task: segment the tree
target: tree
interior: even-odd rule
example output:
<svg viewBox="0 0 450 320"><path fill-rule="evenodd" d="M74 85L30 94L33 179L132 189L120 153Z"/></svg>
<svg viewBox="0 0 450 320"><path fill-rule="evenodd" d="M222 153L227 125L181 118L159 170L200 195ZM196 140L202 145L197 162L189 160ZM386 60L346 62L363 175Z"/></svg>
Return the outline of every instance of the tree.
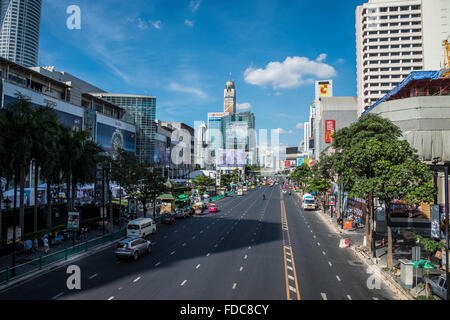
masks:
<svg viewBox="0 0 450 320"><path fill-rule="evenodd" d="M200 175L199 175L195 177L194 182L194 183L198 190L200 196L206 192L206 187L212 185L213 185L213 181L209 177Z"/></svg>
<svg viewBox="0 0 450 320"><path fill-rule="evenodd" d="M299 185L303 193L305 192L306 185L308 180L312 175L311 169L310 168L308 164L304 163L300 166L297 166L291 174L291 179Z"/></svg>
<svg viewBox="0 0 450 320"><path fill-rule="evenodd" d="M48 162L50 158L56 157L57 142L58 142L57 136L59 131L58 117L52 108L47 106L45 107L36 107L33 109L34 117L32 132L33 145L31 151L31 156L34 161L34 190L35 188L34 197L34 232L37 232L37 212L38 210L37 201L39 174L39 168L43 166L44 163Z"/></svg>
<svg viewBox="0 0 450 320"><path fill-rule="evenodd" d="M156 200L158 196L165 192L166 188L165 182L165 178L158 174L157 171L150 167L146 167L142 165L139 170L139 174L140 178L137 182L136 187L137 200L142 203L144 212L144 217L146 217L147 208L146 206L149 200L153 202L153 218L156 219Z"/></svg>
<svg viewBox="0 0 450 320"><path fill-rule="evenodd" d="M123 188L129 196L135 192L135 184L138 179L140 164L138 159L132 154L122 149L117 151L115 159L111 162L111 179L119 184L120 188L120 205L122 202L122 198Z"/></svg>
<svg viewBox="0 0 450 320"><path fill-rule="evenodd" d="M231 174L227 173L229 174L222 174L220 177L220 186L223 187L227 187L232 183L232 179Z"/></svg>
<svg viewBox="0 0 450 320"><path fill-rule="evenodd" d="M415 152L405 140L399 140L402 131L389 120L373 114L369 114L362 117L354 124L335 133L332 146L334 150L332 162L338 175L338 182L347 190L350 197L366 198L370 208L372 222L373 214L372 197L376 197L385 204L388 229L388 267L392 269L392 234L390 224L390 208L393 200L404 200L412 205L416 205L423 201L427 202L431 201L435 191L433 187L431 170L424 164L420 162Z"/></svg>

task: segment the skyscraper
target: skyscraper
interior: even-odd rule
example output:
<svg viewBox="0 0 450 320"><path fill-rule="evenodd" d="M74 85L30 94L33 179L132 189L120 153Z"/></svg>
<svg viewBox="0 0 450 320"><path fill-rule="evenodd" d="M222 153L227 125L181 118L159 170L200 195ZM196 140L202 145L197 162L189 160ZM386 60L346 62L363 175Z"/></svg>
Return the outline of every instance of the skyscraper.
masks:
<svg viewBox="0 0 450 320"><path fill-rule="evenodd" d="M224 91L224 112L227 112L231 114L234 114L236 110L236 91L234 82L233 80L232 82L230 77L230 81L226 81L226 87Z"/></svg>
<svg viewBox="0 0 450 320"><path fill-rule="evenodd" d="M0 0L0 56L26 67L34 67L38 65L39 40L40 28L40 23L42 0Z"/></svg>
<svg viewBox="0 0 450 320"><path fill-rule="evenodd" d="M401 82L411 71L424 70L439 70L443 57L442 41L450 35L450 1L446 0L370 0L366 3L356 8L356 43L357 65L358 114L360 114Z"/></svg>

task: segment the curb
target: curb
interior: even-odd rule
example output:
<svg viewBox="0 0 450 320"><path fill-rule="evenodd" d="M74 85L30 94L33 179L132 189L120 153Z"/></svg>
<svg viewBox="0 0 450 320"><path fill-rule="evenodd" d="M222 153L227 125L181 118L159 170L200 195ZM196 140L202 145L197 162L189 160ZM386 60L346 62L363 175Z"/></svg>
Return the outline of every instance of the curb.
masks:
<svg viewBox="0 0 450 320"><path fill-rule="evenodd" d="M8 290L12 287L25 283L50 272L60 268L68 264L73 261L89 256L105 249L113 245L118 239L115 240L110 242L91 249L90 251L77 254L70 257L66 260L53 262L44 267L40 270L35 271L28 274L17 279L9 281L10 282L6 284L0 285L0 294Z"/></svg>
<svg viewBox="0 0 450 320"><path fill-rule="evenodd" d="M384 281L387 286L399 296L400 296L402 300L417 300L402 288L400 284L387 273L378 266L374 264L368 256L366 252L360 249L352 248L352 249L360 259L366 262L366 264L373 266L375 268L372 268L379 277Z"/></svg>

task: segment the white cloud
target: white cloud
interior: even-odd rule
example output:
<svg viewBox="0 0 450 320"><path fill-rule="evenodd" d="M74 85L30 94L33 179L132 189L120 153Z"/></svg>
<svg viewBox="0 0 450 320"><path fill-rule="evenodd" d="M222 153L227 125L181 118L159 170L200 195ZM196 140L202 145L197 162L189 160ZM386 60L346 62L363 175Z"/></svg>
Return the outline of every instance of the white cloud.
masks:
<svg viewBox="0 0 450 320"><path fill-rule="evenodd" d="M278 128L273 130L276 131L280 134L291 134L295 133L291 130L288 131L281 128Z"/></svg>
<svg viewBox="0 0 450 320"><path fill-rule="evenodd" d="M157 29L161 29L161 22L162 21L158 20L154 22L152 20L151 22L152 26Z"/></svg>
<svg viewBox="0 0 450 320"><path fill-rule="evenodd" d="M319 55L316 59L317 62L321 62L326 59L327 55L328 54L323 53Z"/></svg>
<svg viewBox="0 0 450 320"><path fill-rule="evenodd" d="M304 127L304 123L300 122L298 124L297 122L296 128L299 129L303 129Z"/></svg>
<svg viewBox="0 0 450 320"><path fill-rule="evenodd" d="M307 76L311 76L317 78L329 78L336 75L335 69L331 66L322 62L326 56L325 54L321 54L315 62L305 57L300 57L296 56L292 57L288 57L282 62L270 62L264 69L260 68L256 69L251 67L247 68L244 73L244 78L247 83L260 86L272 85L274 89L296 87L313 82L313 79Z"/></svg>
<svg viewBox="0 0 450 320"><path fill-rule="evenodd" d="M144 30L148 29L148 24L144 21L142 19L138 18L137 21L137 25L139 29Z"/></svg>
<svg viewBox="0 0 450 320"><path fill-rule="evenodd" d="M237 103L237 105L236 105L238 110L241 111L247 111L251 109L251 104L246 102L247 103Z"/></svg>
<svg viewBox="0 0 450 320"><path fill-rule="evenodd" d="M200 5L202 1L203 0L190 0L190 2L189 6L192 12L196 12Z"/></svg>
<svg viewBox="0 0 450 320"><path fill-rule="evenodd" d="M338 61L339 63L343 63L346 61L342 58L339 58Z"/></svg>
<svg viewBox="0 0 450 320"><path fill-rule="evenodd" d="M193 94L203 99L207 97L207 94L201 90L196 88L189 87L181 85L175 82L171 82L169 85L168 89L172 91L178 92L185 93Z"/></svg>
<svg viewBox="0 0 450 320"><path fill-rule="evenodd" d="M193 27L194 25L194 21L186 19L185 18L184 24L190 27Z"/></svg>

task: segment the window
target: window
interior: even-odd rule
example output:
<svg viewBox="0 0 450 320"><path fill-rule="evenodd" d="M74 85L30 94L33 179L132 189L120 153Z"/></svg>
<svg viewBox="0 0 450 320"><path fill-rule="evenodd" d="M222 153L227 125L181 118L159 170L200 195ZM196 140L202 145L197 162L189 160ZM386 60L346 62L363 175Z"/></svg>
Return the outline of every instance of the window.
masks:
<svg viewBox="0 0 450 320"><path fill-rule="evenodd" d="M413 54L415 55L419 55L423 52L419 51L414 51Z"/></svg>
<svg viewBox="0 0 450 320"><path fill-rule="evenodd" d="M390 41L399 41L399 37L394 37L390 39L392 40Z"/></svg>
<svg viewBox="0 0 450 320"><path fill-rule="evenodd" d="M411 37L402 37L401 40L403 41L407 41L411 39Z"/></svg>
<svg viewBox="0 0 450 320"><path fill-rule="evenodd" d="M400 60L391 60L391 64L392 62L393 64L396 63L400 63Z"/></svg>
<svg viewBox="0 0 450 320"><path fill-rule="evenodd" d="M381 54L380 52L380 56L387 56L390 54L386 52L382 52Z"/></svg>
<svg viewBox="0 0 450 320"><path fill-rule="evenodd" d="M390 26L399 26L399 23L390 23Z"/></svg>
<svg viewBox="0 0 450 320"><path fill-rule="evenodd" d="M388 34L388 33L387 29L386 31L380 31L379 34Z"/></svg>
<svg viewBox="0 0 450 320"><path fill-rule="evenodd" d="M409 18L409 15L401 15L402 20L403 19L405 19Z"/></svg>
<svg viewBox="0 0 450 320"><path fill-rule="evenodd" d="M398 56L401 54L398 52L393 52L392 51L391 56Z"/></svg>
<svg viewBox="0 0 450 320"><path fill-rule="evenodd" d="M389 83L381 83L381 86L386 87L387 87L391 84Z"/></svg>
<svg viewBox="0 0 450 320"><path fill-rule="evenodd" d="M391 47L392 49L397 48L399 48L399 45L391 45Z"/></svg>
<svg viewBox="0 0 450 320"><path fill-rule="evenodd" d="M393 34L398 34L399 32L399 30L391 30L390 33Z"/></svg>
<svg viewBox="0 0 450 320"><path fill-rule="evenodd" d="M413 59L413 62L417 63L422 62L422 59Z"/></svg>
<svg viewBox="0 0 450 320"><path fill-rule="evenodd" d="M409 10L409 6L401 6L400 9L401 11L405 11Z"/></svg>
<svg viewBox="0 0 450 320"><path fill-rule="evenodd" d="M420 10L420 5L412 5L411 8L411 10Z"/></svg>
<svg viewBox="0 0 450 320"><path fill-rule="evenodd" d="M420 40L423 38L420 36L416 36L411 38L413 39L411 40Z"/></svg>
<svg viewBox="0 0 450 320"><path fill-rule="evenodd" d="M386 27L389 25L387 23L384 23L380 24L380 27Z"/></svg>
<svg viewBox="0 0 450 320"><path fill-rule="evenodd" d="M380 46L380 49L388 49L388 46L387 45L384 45Z"/></svg>
<svg viewBox="0 0 450 320"><path fill-rule="evenodd" d="M403 66L402 71L407 71L411 70L411 67L404 67Z"/></svg>
<svg viewBox="0 0 450 320"><path fill-rule="evenodd" d="M393 15L388 18L392 19L398 19L399 16L397 15Z"/></svg>
<svg viewBox="0 0 450 320"><path fill-rule="evenodd" d="M388 79L389 77L389 75L381 75L381 77L379 78L384 79Z"/></svg>
<svg viewBox="0 0 450 320"><path fill-rule="evenodd" d="M374 50L375 48L375 50L379 47L375 46L369 46L369 50L370 49Z"/></svg>
<svg viewBox="0 0 450 320"><path fill-rule="evenodd" d="M412 14L411 17L413 18L417 18L422 16L419 14Z"/></svg>
<svg viewBox="0 0 450 320"><path fill-rule="evenodd" d="M402 46L400 47L405 48L409 48L410 46L410 44L402 44Z"/></svg>
<svg viewBox="0 0 450 320"><path fill-rule="evenodd" d="M398 11L398 7L390 7L389 10L390 12L394 12Z"/></svg>
<svg viewBox="0 0 450 320"><path fill-rule="evenodd" d="M402 56L406 56L411 55L411 52L402 52Z"/></svg>
<svg viewBox="0 0 450 320"><path fill-rule="evenodd" d="M388 8L386 7L382 7L381 9L380 7L380 12L387 12L388 10Z"/></svg>
<svg viewBox="0 0 450 320"><path fill-rule="evenodd" d="M402 28L401 33L408 33L411 31L408 29L403 29Z"/></svg>
<svg viewBox="0 0 450 320"><path fill-rule="evenodd" d="M406 59L402 60L402 63L411 63L411 60L409 59Z"/></svg>
<svg viewBox="0 0 450 320"><path fill-rule="evenodd" d="M400 67L394 67L390 69L393 71L400 71Z"/></svg>
<svg viewBox="0 0 450 320"><path fill-rule="evenodd" d="M395 79L396 78L400 78L400 75L392 75L391 78Z"/></svg>
<svg viewBox="0 0 450 320"><path fill-rule="evenodd" d="M369 35L376 35L377 33L377 31L371 31L370 30Z"/></svg>
<svg viewBox="0 0 450 320"><path fill-rule="evenodd" d="M389 71L389 68L380 68L380 71Z"/></svg>

